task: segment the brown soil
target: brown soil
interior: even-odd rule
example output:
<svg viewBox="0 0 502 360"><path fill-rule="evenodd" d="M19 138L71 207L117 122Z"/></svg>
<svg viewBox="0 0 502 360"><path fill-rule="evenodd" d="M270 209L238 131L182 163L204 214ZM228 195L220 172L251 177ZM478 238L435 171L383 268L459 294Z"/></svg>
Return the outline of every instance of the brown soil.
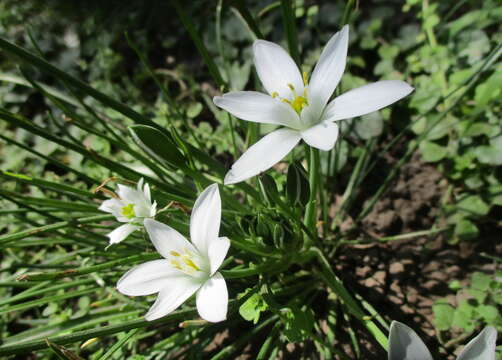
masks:
<svg viewBox="0 0 502 360"><path fill-rule="evenodd" d="M493 271L496 266L479 255L480 250L491 251L502 251L502 244L497 245L495 241L487 241L459 246L450 245L447 241L448 233L435 236L421 237L381 243L374 241L367 245L357 245L345 247L339 259L337 270L345 284L352 284L355 292L359 294L389 320L398 320L412 327L425 341L435 358L454 359L453 353L463 342L446 350L439 344L433 322L432 306L437 299L448 297L454 302L455 294L448 286L451 281L458 280L463 284L473 271ZM441 174L433 167L422 162L416 153L411 162L404 166L395 186L381 199L363 222L363 231L374 238L430 229L434 224L439 227L445 226L440 211L440 201L447 184ZM386 359L386 353L368 343L364 359Z"/></svg>

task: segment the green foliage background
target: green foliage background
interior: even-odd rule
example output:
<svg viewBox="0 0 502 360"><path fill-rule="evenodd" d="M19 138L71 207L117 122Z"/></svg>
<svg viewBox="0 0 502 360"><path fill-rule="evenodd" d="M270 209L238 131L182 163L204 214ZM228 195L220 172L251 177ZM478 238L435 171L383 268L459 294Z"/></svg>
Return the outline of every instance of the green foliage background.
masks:
<svg viewBox="0 0 502 360"><path fill-rule="evenodd" d="M267 131L230 117L212 104L212 97L225 89L260 88L254 72L250 46L258 34L245 15L252 14L263 37L287 47L288 33L284 28L280 2L189 2L182 4L222 78L218 84L170 1L117 1L55 2L3 0L0 4L0 33L3 38L26 49L140 114L135 120L89 96L83 89L70 86L41 70L3 52L0 59L0 107L23 118L0 121L0 167L2 171L0 237L31 228L85 218L91 224L73 231L61 226L49 234L4 244L2 251L1 332L6 345L110 325L139 318L149 305L123 297L112 286L124 268L105 276L91 270L90 277L74 278L66 284L15 282L25 273L87 268L125 258L131 259L144 249L142 234L119 250L120 254L104 253L105 233L114 227L96 208L106 196L91 191L111 175L134 181L146 173L162 206L174 200L190 208L197 184L186 179L194 173L194 163L212 179L218 179L241 151ZM497 0L473 1L417 1L332 2L294 1L298 46L305 71L311 70L328 38L338 30L345 12L349 8L351 29L348 64L339 92L381 79L402 79L417 89L408 99L382 111L345 122L335 152L321 154L322 170L331 192L347 199L336 219L330 219L326 208L322 212L324 241L334 243L329 249L336 253L343 237L339 226L345 215L361 220L387 189L392 178L380 175L375 193L363 192L364 184L382 156L389 150L404 154L389 174L395 174L417 148L423 160L433 164L442 172L447 189L440 204L444 231L450 243L481 242L499 227L502 202L502 125L500 120L502 92L501 31L502 8ZM239 205L229 192L224 194L230 204L226 218L240 224L235 230L229 222L224 227L241 252L236 257L251 265L259 263L259 256L273 248L271 260L285 249L294 252L302 241L294 236L299 225L276 209L279 198L292 204L293 214L299 216L308 197L305 182L300 199L287 187L306 180L302 164L294 161L286 176L274 170L254 183L258 193L250 206ZM232 293L241 295L237 309L255 335L265 328L270 335L270 347L253 348L257 353L279 351L286 342L302 342L322 333L307 302L327 295L315 287L307 287L292 301L285 300L312 281L308 273L295 288L288 277L267 276L256 286L238 279ZM109 357L142 359L161 358L177 348L183 356L195 356L225 327L191 327L179 332L173 322L140 332L133 326L79 350L82 341L70 345L71 350L93 359L103 359L114 343L121 344ZM501 331L499 278L493 277L483 296L474 294L477 311L460 301L456 310L440 301L434 306L437 330L463 329L469 333L482 323L493 324ZM329 347L341 328L354 327L357 337L364 338L359 327L334 310L340 301L331 298L321 314L332 326L325 337L304 346L304 359L312 353L344 357ZM164 149L152 159L131 136L129 127L145 119L171 132ZM248 340L235 338L210 354L216 358L231 358ZM168 210L164 218L186 232L186 216L181 207ZM32 134L32 126L78 146L78 151L69 151L65 144ZM183 148L177 159L174 148L181 143L187 149L198 148L218 162L206 161L201 153L191 158ZM154 140L158 135L150 129L135 127L136 136ZM42 357L49 359L62 350L54 345L53 351L43 350ZM461 311L470 311L469 323L457 321ZM37 291L48 285L55 287L42 298ZM232 320L229 329L242 328L241 320ZM204 339L193 349L185 349L196 338ZM480 275L473 274L472 288L478 288ZM302 148L295 155L297 161L307 157ZM353 353L358 354L358 341L352 339ZM351 177L360 161L363 170ZM251 189L238 188L253 198ZM160 92L152 73L165 90ZM182 162L183 171L175 171Z"/></svg>

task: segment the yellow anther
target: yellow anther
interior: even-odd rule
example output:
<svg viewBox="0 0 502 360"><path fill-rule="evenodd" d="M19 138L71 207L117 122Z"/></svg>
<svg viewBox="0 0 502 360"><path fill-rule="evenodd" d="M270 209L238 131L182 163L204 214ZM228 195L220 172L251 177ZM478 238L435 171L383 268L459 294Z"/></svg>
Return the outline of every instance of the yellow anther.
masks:
<svg viewBox="0 0 502 360"><path fill-rule="evenodd" d="M200 268L188 257L184 256L183 259L186 265L197 271L200 271Z"/></svg>
<svg viewBox="0 0 502 360"><path fill-rule="evenodd" d="M129 204L123 207L122 208L122 215L130 219L136 217L134 209L134 204Z"/></svg>
<svg viewBox="0 0 502 360"><path fill-rule="evenodd" d="M293 101L291 104L291 105L296 112L299 113L300 113L302 109L308 105L307 99L306 98L301 96L297 96Z"/></svg>
<svg viewBox="0 0 502 360"><path fill-rule="evenodd" d="M281 99L282 102L286 103L291 105L291 101L287 99Z"/></svg>
<svg viewBox="0 0 502 360"><path fill-rule="evenodd" d="M302 74L304 85L307 86L308 84L308 73L304 71Z"/></svg>
<svg viewBox="0 0 502 360"><path fill-rule="evenodd" d="M177 257L181 256L179 253L173 250L174 251L170 251L170 255Z"/></svg>
<svg viewBox="0 0 502 360"><path fill-rule="evenodd" d="M290 83L288 83L287 85L294 93L295 89L294 86Z"/></svg>
<svg viewBox="0 0 502 360"><path fill-rule="evenodd" d="M182 270L181 263L180 265L179 261L175 260L171 260L170 262L172 266L179 270Z"/></svg>
<svg viewBox="0 0 502 360"><path fill-rule="evenodd" d="M275 98L279 96L278 92L273 92L271 96L273 97L271 98Z"/></svg>

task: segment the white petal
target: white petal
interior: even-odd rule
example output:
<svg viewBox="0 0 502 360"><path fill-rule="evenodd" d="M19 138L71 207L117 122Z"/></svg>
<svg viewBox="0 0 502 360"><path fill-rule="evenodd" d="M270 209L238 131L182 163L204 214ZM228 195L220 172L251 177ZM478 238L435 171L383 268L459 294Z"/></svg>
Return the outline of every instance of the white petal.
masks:
<svg viewBox="0 0 502 360"><path fill-rule="evenodd" d="M331 150L336 142L338 136L339 130L337 125L332 122L325 121L301 132L302 138L307 144L313 147L326 151Z"/></svg>
<svg viewBox="0 0 502 360"><path fill-rule="evenodd" d="M497 333L496 329L492 326L488 326L477 336L468 343L456 360L495 360L495 353Z"/></svg>
<svg viewBox="0 0 502 360"><path fill-rule="evenodd" d="M146 321L150 321L155 320L167 315L177 308L199 289L202 283L196 281L195 278L188 276L177 277L172 280L167 287L161 290L155 302L145 316Z"/></svg>
<svg viewBox="0 0 502 360"><path fill-rule="evenodd" d="M113 230L111 233L107 234L107 236L110 240L110 244L115 244L119 243L129 236L131 233L138 229L139 229L139 227L134 225L128 224L124 224Z"/></svg>
<svg viewBox="0 0 502 360"><path fill-rule="evenodd" d="M182 254L187 248L190 252L199 253L187 239L174 229L164 224L152 219L145 219L144 225L155 248L164 258L169 258L171 250Z"/></svg>
<svg viewBox="0 0 502 360"><path fill-rule="evenodd" d="M211 278L207 280L197 293L196 298L196 303L199 314L204 320L211 322L219 322L225 320L228 307L228 293L225 281L221 274L217 272Z"/></svg>
<svg viewBox="0 0 502 360"><path fill-rule="evenodd" d="M414 89L405 82L397 80L383 80L356 88L345 93L337 97L330 103L326 109L324 117L326 120L335 121L360 116L376 111L389 105L397 101L411 93Z"/></svg>
<svg viewBox="0 0 502 360"><path fill-rule="evenodd" d="M224 182L226 185L240 182L258 174L268 169L278 162L292 150L300 140L301 136L298 131L289 129L282 128L267 135L261 139L247 150L233 165L231 169L225 177Z"/></svg>
<svg viewBox="0 0 502 360"><path fill-rule="evenodd" d="M271 96L276 91L280 97L290 98L291 90L288 86L289 83L293 86L298 94L302 93L304 87L303 80L297 65L286 51L280 46L274 43L263 40L258 40L253 43L254 61L257 73L264 87Z"/></svg>
<svg viewBox="0 0 502 360"><path fill-rule="evenodd" d="M226 256L227 253L230 246L230 240L226 237L221 237L212 241L209 245L208 251L208 255L210 263L210 274L212 275L218 270Z"/></svg>
<svg viewBox="0 0 502 360"><path fill-rule="evenodd" d="M221 201L218 186L217 184L212 184L201 193L197 199L192 210L190 222L190 234L191 240L202 254L207 254L209 243L214 239L218 239L219 230L221 219Z"/></svg>
<svg viewBox="0 0 502 360"><path fill-rule="evenodd" d="M149 185L148 183L145 183L143 187L143 192L145 196L145 197L150 204L151 202L151 194L150 190Z"/></svg>
<svg viewBox="0 0 502 360"><path fill-rule="evenodd" d="M122 185L123 184L118 184L118 190L117 192L119 196L124 202L129 203L137 204L141 203L145 201L145 197L142 191L139 191L130 187Z"/></svg>
<svg viewBox="0 0 502 360"><path fill-rule="evenodd" d="M168 260L164 259L160 259L147 262L137 266L131 269L124 274L117 283L117 290L123 294L130 296L144 296L159 292L162 289L168 286L173 277L177 277L184 274L178 271L171 266Z"/></svg>
<svg viewBox="0 0 502 360"><path fill-rule="evenodd" d="M299 117L292 107L281 101L263 93L251 91L237 91L214 97L213 102L219 107L229 112L238 118L252 122L282 125L294 128L299 128Z"/></svg>
<svg viewBox="0 0 502 360"><path fill-rule="evenodd" d="M117 209L121 209L124 206L121 200L113 198L113 199L106 200L100 205L99 210L110 213L114 213Z"/></svg>
<svg viewBox="0 0 502 360"><path fill-rule="evenodd" d="M313 104L315 108L324 108L339 82L345 69L348 45L348 40L349 28L346 24L342 29L331 38L324 48L319 60L316 65L312 74L308 87L308 93L309 103ZM322 115L319 112L318 116Z"/></svg>
<svg viewBox="0 0 502 360"><path fill-rule="evenodd" d="M396 321L392 321L390 329L389 342L388 360L433 360L432 356L424 343L412 329L405 325Z"/></svg>

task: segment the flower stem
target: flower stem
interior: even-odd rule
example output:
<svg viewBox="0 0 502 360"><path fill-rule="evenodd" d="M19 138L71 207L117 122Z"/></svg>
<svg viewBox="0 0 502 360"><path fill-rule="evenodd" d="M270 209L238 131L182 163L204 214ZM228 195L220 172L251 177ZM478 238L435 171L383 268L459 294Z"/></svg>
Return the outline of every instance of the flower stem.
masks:
<svg viewBox="0 0 502 360"><path fill-rule="evenodd" d="M319 150L311 147L309 149L310 155L309 153L308 170L309 174L310 194L309 202L308 202L305 214L304 220L305 226L309 229L314 233L316 233L316 226L317 210L316 206L317 202L317 194L319 182L320 173L319 162Z"/></svg>

